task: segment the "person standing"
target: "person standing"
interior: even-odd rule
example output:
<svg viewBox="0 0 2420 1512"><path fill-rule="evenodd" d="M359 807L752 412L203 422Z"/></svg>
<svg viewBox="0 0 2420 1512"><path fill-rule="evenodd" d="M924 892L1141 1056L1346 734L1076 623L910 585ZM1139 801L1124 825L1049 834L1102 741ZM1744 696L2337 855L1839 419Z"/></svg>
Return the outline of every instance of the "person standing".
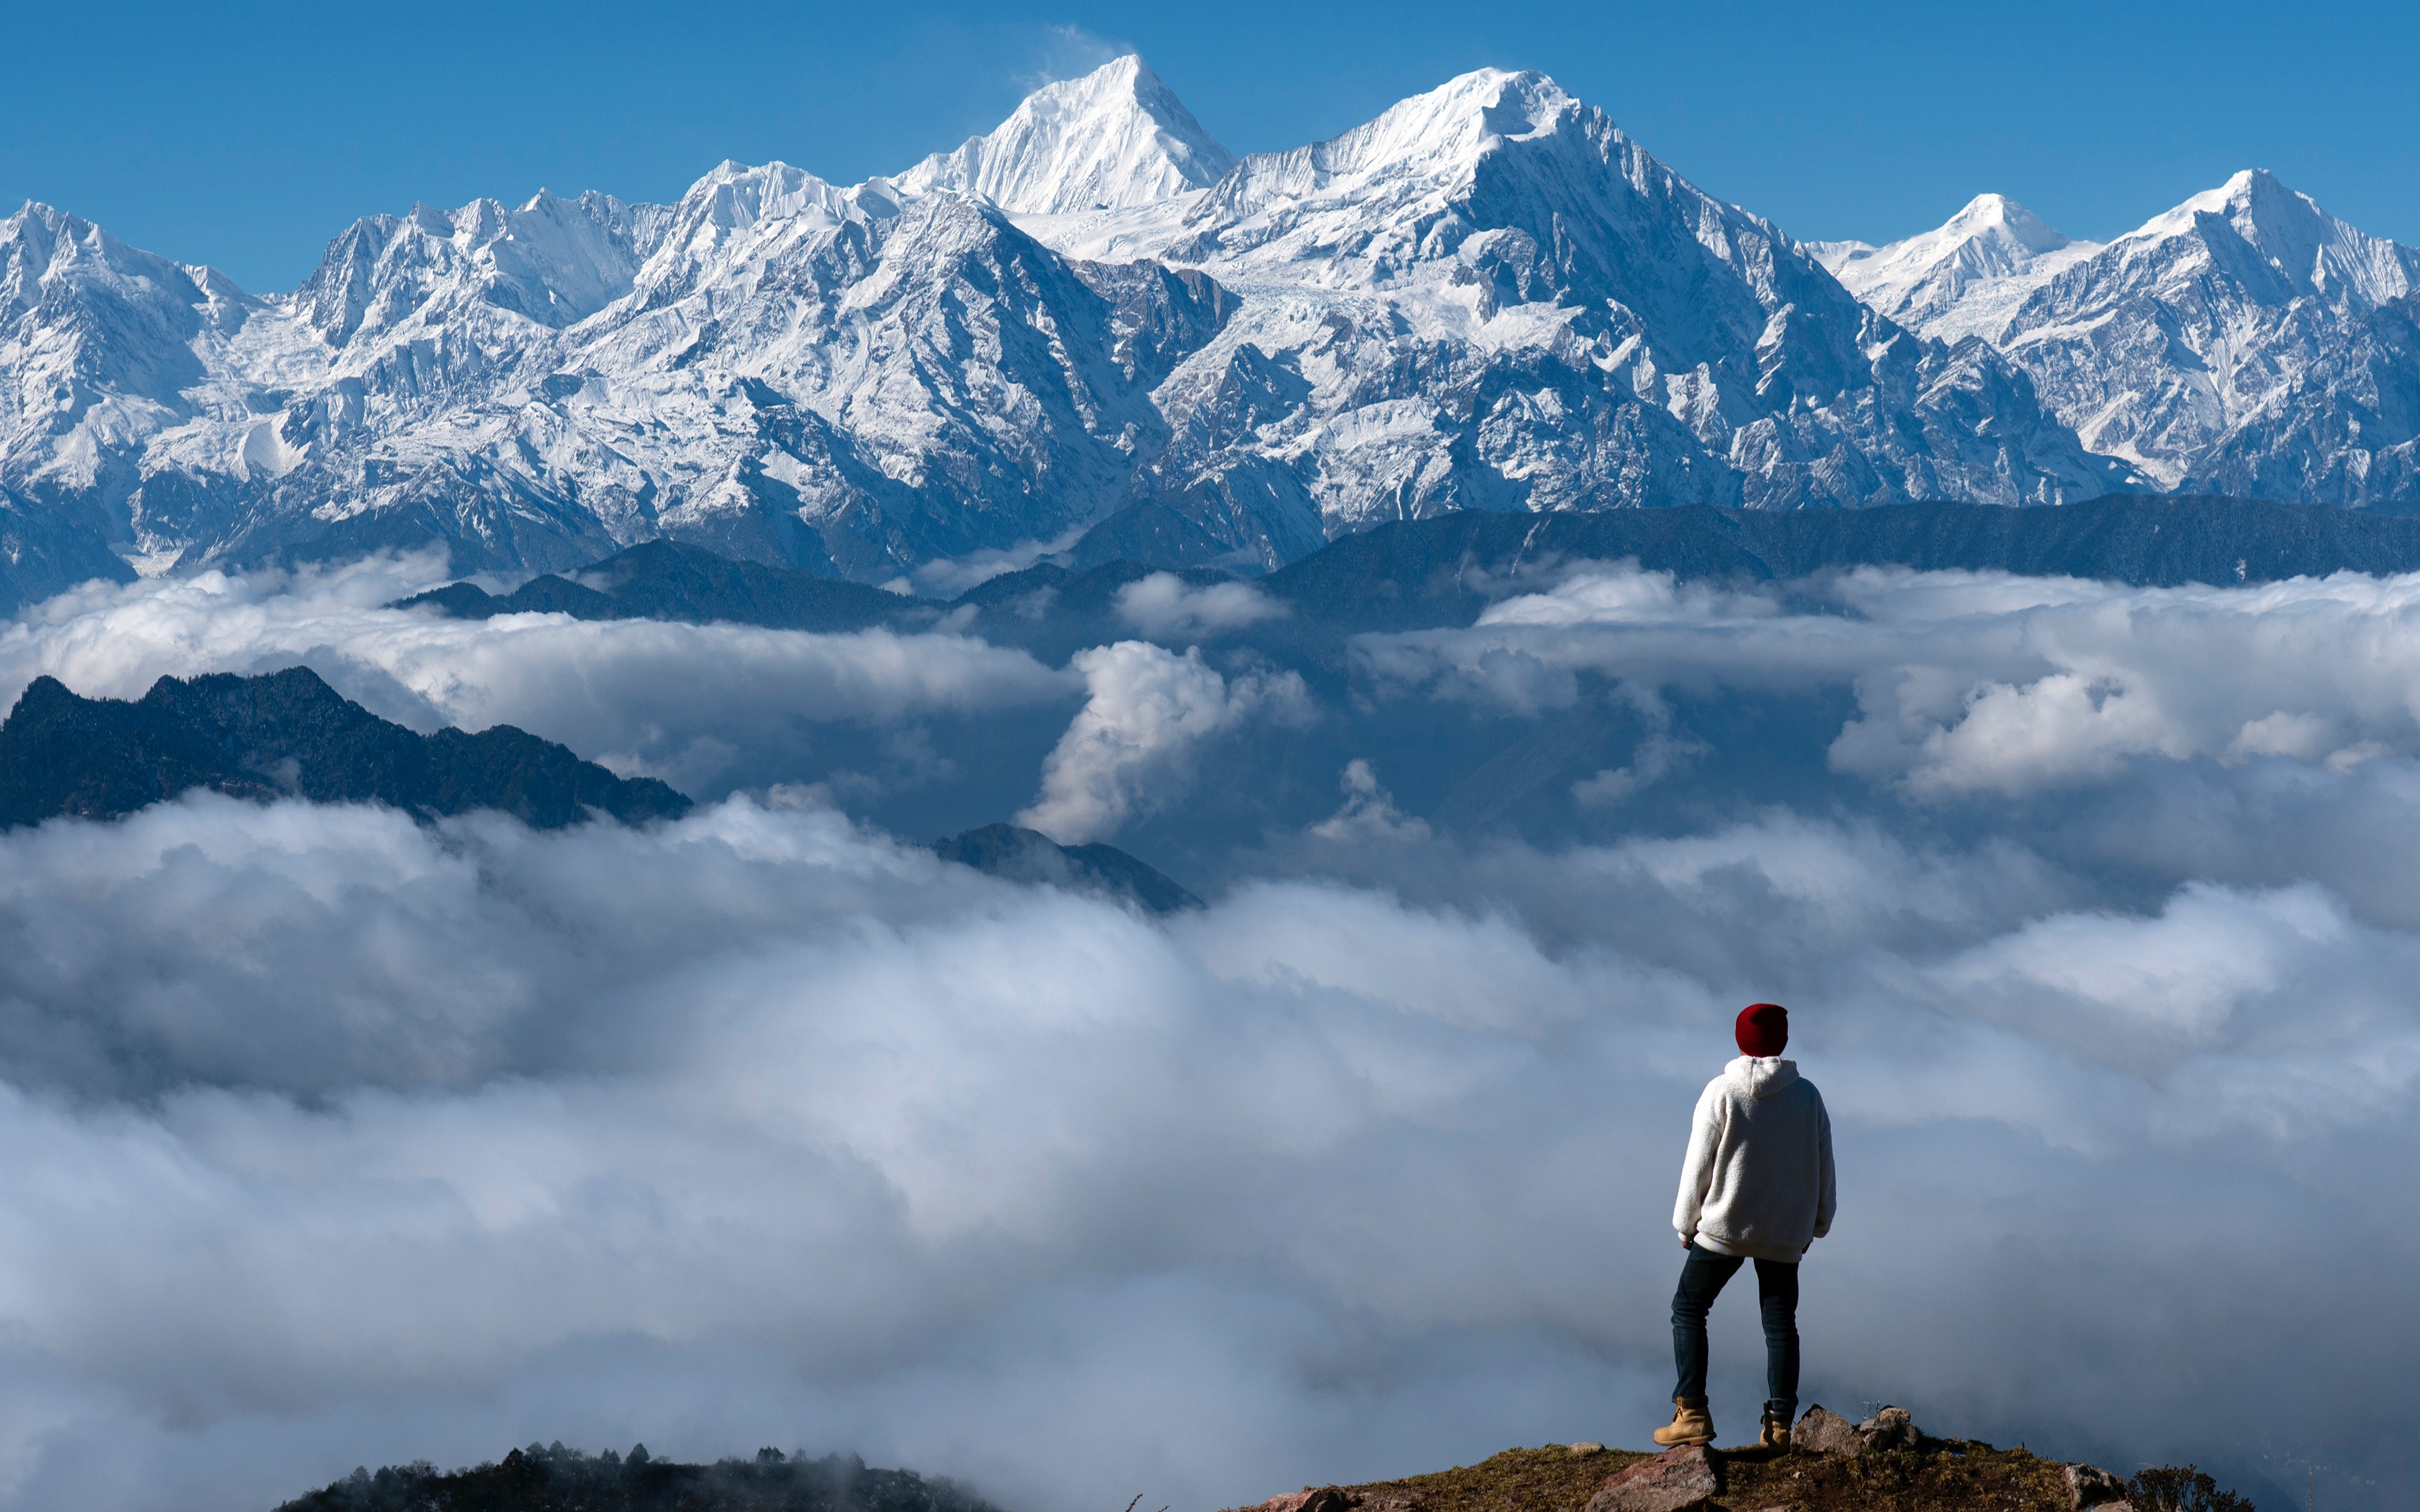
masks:
<svg viewBox="0 0 2420 1512"><path fill-rule="evenodd" d="M1781 1053L1788 1041L1788 1011L1779 1005L1758 1002L1741 1011L1734 1026L1741 1056L1706 1086L1698 1102L1672 1222L1688 1254L1671 1306L1677 1375L1674 1421L1652 1435L1658 1445L1706 1444L1716 1437L1707 1400L1708 1347L1706 1319L1716 1295L1748 1259L1755 1264L1767 1351L1767 1391L1759 1443L1763 1447L1788 1447L1799 1378L1798 1263L1814 1240L1827 1235L1836 1211L1836 1182L1830 1123L1821 1094Z"/></svg>

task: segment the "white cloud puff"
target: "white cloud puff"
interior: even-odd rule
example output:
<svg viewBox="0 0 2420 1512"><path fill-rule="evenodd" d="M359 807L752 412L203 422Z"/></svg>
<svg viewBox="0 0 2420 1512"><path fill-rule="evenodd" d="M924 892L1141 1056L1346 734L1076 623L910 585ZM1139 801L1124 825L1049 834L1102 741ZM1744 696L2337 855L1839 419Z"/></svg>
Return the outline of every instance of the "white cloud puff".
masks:
<svg viewBox="0 0 2420 1512"><path fill-rule="evenodd" d="M1425 821L1405 815L1378 779L1374 767L1367 759L1357 758L1349 762L1339 776L1345 800L1333 814L1311 826L1311 833L1328 841L1364 843L1427 840L1432 830Z"/></svg>
<svg viewBox="0 0 2420 1512"><path fill-rule="evenodd" d="M1309 713L1309 693L1298 672L1246 673L1231 678L1205 663L1197 647L1177 655L1147 641L1124 641L1077 652L1070 666L1084 677L1088 701L1045 763L1041 793L1017 821L1069 844L1111 836L1137 810L1170 800L1190 783L1192 760L1202 743L1257 716L1295 719Z"/></svg>
<svg viewBox="0 0 2420 1512"><path fill-rule="evenodd" d="M1291 614L1290 605L1272 599L1254 585L1241 582L1222 582L1196 588L1172 573L1157 572L1123 586L1114 599L1115 613L1127 624L1149 637L1200 636L1243 627Z"/></svg>

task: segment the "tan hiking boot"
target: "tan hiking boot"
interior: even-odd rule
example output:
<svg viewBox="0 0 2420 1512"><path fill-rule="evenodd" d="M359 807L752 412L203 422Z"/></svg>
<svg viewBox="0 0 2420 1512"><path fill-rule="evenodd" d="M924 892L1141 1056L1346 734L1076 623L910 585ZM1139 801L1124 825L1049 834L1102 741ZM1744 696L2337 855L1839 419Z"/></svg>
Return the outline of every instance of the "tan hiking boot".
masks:
<svg viewBox="0 0 2420 1512"><path fill-rule="evenodd" d="M1668 1427L1655 1430L1652 1437L1656 1445L1667 1448L1683 1445L1700 1445L1712 1443L1716 1436L1705 1401L1701 1399L1675 1398L1676 1412L1672 1422Z"/></svg>
<svg viewBox="0 0 2420 1512"><path fill-rule="evenodd" d="M1759 1447L1771 1450L1789 1450L1792 1445L1792 1427L1788 1418L1767 1415L1761 1419Z"/></svg>

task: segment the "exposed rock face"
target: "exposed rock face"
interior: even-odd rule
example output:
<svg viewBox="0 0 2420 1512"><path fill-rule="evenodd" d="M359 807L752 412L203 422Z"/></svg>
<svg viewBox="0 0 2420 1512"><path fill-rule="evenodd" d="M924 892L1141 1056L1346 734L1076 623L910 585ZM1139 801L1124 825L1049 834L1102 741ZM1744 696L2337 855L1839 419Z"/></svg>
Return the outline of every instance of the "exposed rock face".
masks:
<svg viewBox="0 0 2420 1512"><path fill-rule="evenodd" d="M1392 1482L1310 1490L1271 1500L1256 1512L1302 1512L1314 1496L1342 1498L1321 1503L1320 1512L1397 1512L1397 1502L1512 1512L1612 1512L1630 1506L1670 1508L1728 1507L1739 1512L1799 1512L1806 1508L1924 1507L1938 1512L2006 1512L2009 1508L2068 1507L2075 1482L2063 1463L1975 1441L1924 1439L1913 1447L1854 1458L1843 1455L1685 1448L1656 1456L1622 1454L1621 1474L1594 1457L1575 1458L1565 1443L1510 1449L1481 1461ZM2096 1501L2073 1512L2118 1512L2122 1502ZM2089 1488L2105 1484L2086 1467L2079 1467ZM1824 1414L1852 1439L1856 1435L1837 1414Z"/></svg>
<svg viewBox="0 0 2420 1512"><path fill-rule="evenodd" d="M1704 1446L1691 1445L1669 1450L1607 1476L1588 1503L1583 1512L1683 1512L1708 1504L1721 1492L1719 1462Z"/></svg>

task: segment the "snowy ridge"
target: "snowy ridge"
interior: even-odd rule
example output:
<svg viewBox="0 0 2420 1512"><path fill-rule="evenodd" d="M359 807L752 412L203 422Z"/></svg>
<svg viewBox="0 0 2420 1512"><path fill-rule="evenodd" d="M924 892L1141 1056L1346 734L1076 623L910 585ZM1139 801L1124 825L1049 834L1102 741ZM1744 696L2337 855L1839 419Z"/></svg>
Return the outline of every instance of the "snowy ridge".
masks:
<svg viewBox="0 0 2420 1512"><path fill-rule="evenodd" d="M2130 252L2144 253L2179 238L2199 237L2207 242L2220 224L2281 280L2276 291L2315 297L2335 303L2381 304L2409 294L2420 273L2420 251L2370 236L2327 214L2311 197L2290 190L2264 169L2240 171L2220 187L2193 197L2119 240Z"/></svg>
<svg viewBox="0 0 2420 1512"><path fill-rule="evenodd" d="M897 176L843 187L784 163L717 165L671 206L551 195L366 218L339 235L301 290L259 299L39 205L0 223L0 535L23 592L123 561L148 571L447 542L459 567L559 568L659 535L876 582L1146 516L1157 549L1265 569L1375 521L1456 509L1583 510L1707 501L1788 508L1905 499L2055 504L2135 483L2242 478L2289 498L2324 485L2345 502L2420 502L2408 465L2368 440L2395 424L2415 263L2254 175L2103 250L2068 240L2008 201L1986 195L1940 232L1886 249L1801 245L1761 218L1710 198L1546 76L1480 69L1321 144L1233 161L1138 58L1036 92L998 130ZM2202 268L2257 293L2211 317L2226 392L2197 390L2187 364L2103 375L2112 333L2174 316ZM2364 440L2311 465L2317 435L2350 420ZM2351 322L2370 332L2357 351L2321 334Z"/></svg>
<svg viewBox="0 0 2420 1512"><path fill-rule="evenodd" d="M2102 248L2076 241L2055 246L2011 217L1996 239L1978 200L1940 230L1881 249L1842 242L1811 246L1872 307L1937 335L1981 334L2030 375L2040 396L2091 450L2133 465L2153 487L2397 510L2420 509L2420 332L2412 290L2420 282L2420 251L2361 233L2262 170L2244 170Z"/></svg>

